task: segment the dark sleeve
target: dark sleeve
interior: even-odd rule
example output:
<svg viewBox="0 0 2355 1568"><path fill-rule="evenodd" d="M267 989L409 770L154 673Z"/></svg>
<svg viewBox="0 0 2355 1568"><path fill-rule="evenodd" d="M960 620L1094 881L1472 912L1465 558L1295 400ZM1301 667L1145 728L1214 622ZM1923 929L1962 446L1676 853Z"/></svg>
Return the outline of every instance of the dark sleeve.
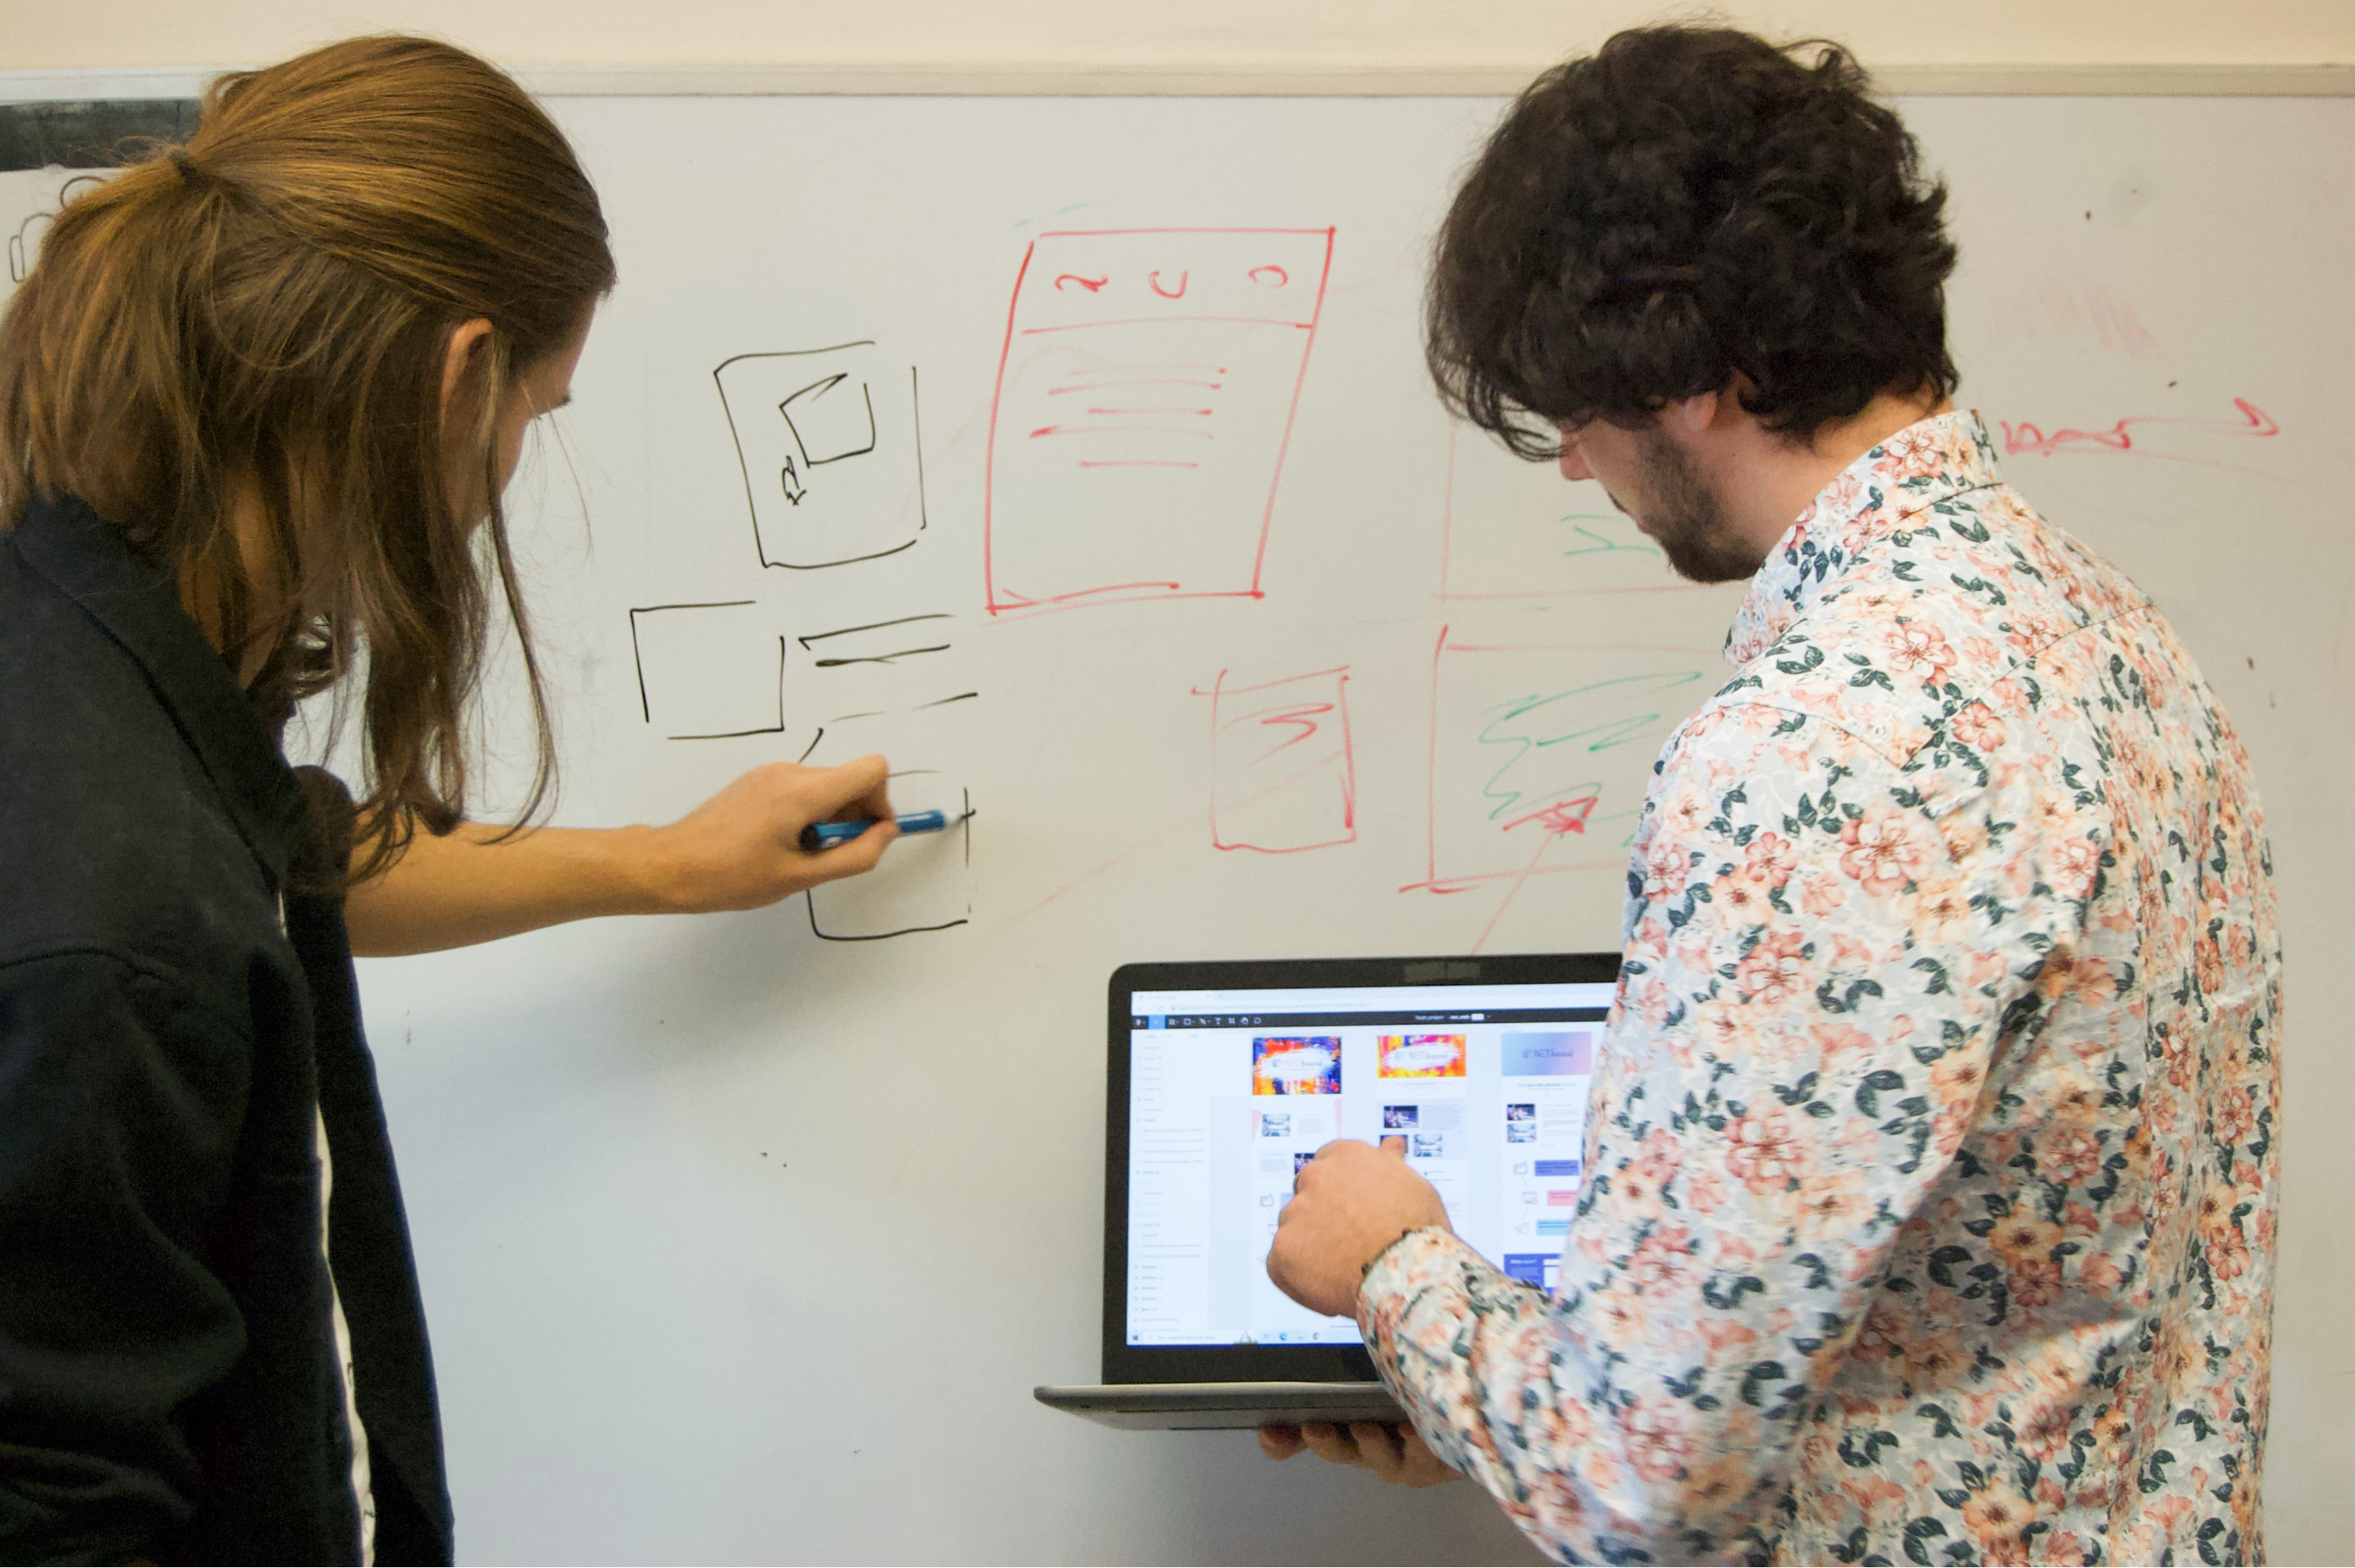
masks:
<svg viewBox="0 0 2355 1568"><path fill-rule="evenodd" d="M204 1263L208 1236L218 1224L246 1102L252 1050L240 1033L167 978L100 952L74 952L0 966L0 1561L119 1561L147 1554L196 1508L200 1466L178 1415L192 1396L224 1378L242 1351L244 1329L229 1293Z"/></svg>

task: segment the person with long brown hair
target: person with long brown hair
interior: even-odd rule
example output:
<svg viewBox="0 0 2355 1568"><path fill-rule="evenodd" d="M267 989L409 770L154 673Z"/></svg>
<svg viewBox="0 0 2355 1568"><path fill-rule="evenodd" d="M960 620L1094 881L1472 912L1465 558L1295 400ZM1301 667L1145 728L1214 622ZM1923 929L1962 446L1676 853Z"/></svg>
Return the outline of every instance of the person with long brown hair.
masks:
<svg viewBox="0 0 2355 1568"><path fill-rule="evenodd" d="M453 947L591 915L751 908L874 865L891 840L883 760L754 769L674 825L593 832L469 822L465 724L494 617L509 619L531 689L539 764L527 823L550 784L554 751L500 501L531 421L560 405L614 266L598 199L559 130L506 75L458 48L420 38L355 39L214 84L195 134L69 202L0 323L0 1559L449 1563L453 1546L430 1355L393 1162L360 1022L351 957ZM298 704L332 692L358 715L357 787L287 763L282 734ZM845 813L883 820L841 848L803 853L801 828Z"/></svg>

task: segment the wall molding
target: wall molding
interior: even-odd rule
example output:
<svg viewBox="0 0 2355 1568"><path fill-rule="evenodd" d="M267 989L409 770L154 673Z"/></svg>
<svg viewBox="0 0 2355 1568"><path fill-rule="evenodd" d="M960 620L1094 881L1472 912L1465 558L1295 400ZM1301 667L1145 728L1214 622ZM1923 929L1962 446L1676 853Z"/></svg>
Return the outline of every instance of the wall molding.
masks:
<svg viewBox="0 0 2355 1568"><path fill-rule="evenodd" d="M1499 97L1516 92L1550 61L1406 67L1186 64L1105 65L1074 63L745 65L545 65L516 67L516 76L535 92L551 96L1233 96ZM2256 65L2137 64L1890 64L1873 68L1881 90L1895 96L2355 96L2355 64ZM174 68L0 70L0 102L195 98L219 68Z"/></svg>

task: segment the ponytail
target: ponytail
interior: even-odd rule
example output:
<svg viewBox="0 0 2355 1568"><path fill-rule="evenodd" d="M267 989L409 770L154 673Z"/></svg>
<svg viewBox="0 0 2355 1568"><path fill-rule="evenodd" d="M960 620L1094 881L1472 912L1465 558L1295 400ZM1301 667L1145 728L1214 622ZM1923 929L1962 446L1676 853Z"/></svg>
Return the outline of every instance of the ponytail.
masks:
<svg viewBox="0 0 2355 1568"><path fill-rule="evenodd" d="M507 76L464 51L428 39L358 38L214 84L195 135L71 199L46 233L37 262L0 318L0 530L12 525L37 493L82 499L183 585L208 585L212 635L258 705L274 719L361 668L360 875L387 864L418 826L444 832L463 815L468 777L464 730L487 641L493 581L519 636L537 729L538 764L526 818L544 800L553 778L553 742L497 492L491 433L519 375L571 340L615 275L599 202L561 132ZM481 416L464 429L442 428L442 371L452 331L475 317L492 323ZM484 475L488 519L453 506L446 476L467 469ZM262 559L240 546L230 507L250 496L268 538Z"/></svg>

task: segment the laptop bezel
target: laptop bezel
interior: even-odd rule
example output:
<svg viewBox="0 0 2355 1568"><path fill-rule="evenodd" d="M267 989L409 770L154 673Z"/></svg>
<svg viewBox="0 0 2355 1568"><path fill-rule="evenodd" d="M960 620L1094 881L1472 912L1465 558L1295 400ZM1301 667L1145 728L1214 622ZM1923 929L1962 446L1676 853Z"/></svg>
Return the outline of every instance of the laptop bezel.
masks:
<svg viewBox="0 0 2355 1568"><path fill-rule="evenodd" d="M1285 1382L1348 1383L1373 1381L1377 1374L1363 1346L1222 1345L1200 1346L1133 1346L1126 1340L1129 1183L1132 997L1141 991L1233 991L1356 987L1616 983L1618 953L1330 959L1268 959L1126 964L1114 971L1109 986L1102 1379L1107 1383Z"/></svg>

